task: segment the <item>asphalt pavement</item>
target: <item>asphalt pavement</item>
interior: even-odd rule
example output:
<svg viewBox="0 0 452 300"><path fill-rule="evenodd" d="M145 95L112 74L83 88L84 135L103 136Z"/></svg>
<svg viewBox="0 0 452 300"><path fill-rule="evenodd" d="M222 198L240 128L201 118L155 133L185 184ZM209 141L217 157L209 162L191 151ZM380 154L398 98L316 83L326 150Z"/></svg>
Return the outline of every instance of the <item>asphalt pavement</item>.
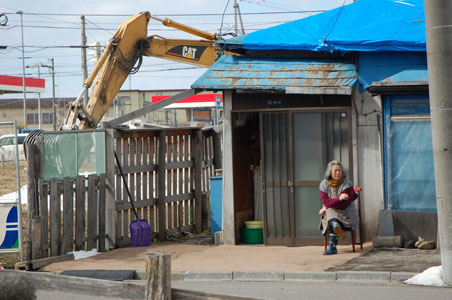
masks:
<svg viewBox="0 0 452 300"><path fill-rule="evenodd" d="M322 299L333 296L338 300L338 291L346 291L352 287L352 294L364 299L381 299L382 294L390 298L411 299L424 299L428 295L440 299L452 299L452 289L446 288L419 287L402 284L403 281L432 266L441 265L440 253L436 250L427 250L392 248L384 248L374 249L371 243L365 243L362 251L358 245L353 253L350 244L339 245L337 255L322 256L323 246L286 247L282 246L247 245L226 245L216 246L209 243L207 237L197 237L192 239L163 243L155 243L149 247L129 247L108 251L95 256L79 260L70 260L51 264L35 272L18 272L30 274L49 288L37 290L38 299L68 299L82 290L88 297L104 297L104 294L97 294L100 286L106 291L109 299L142 299L144 294L146 257L147 252L161 252L171 254L172 288L187 289L210 293L215 293L265 299ZM62 271L84 271L100 270L113 272L119 270L136 270L136 279L123 282L115 282L106 280L81 278L58 275ZM346 293L349 300L351 291ZM70 286L68 290L61 288ZM52 291L63 294L56 295ZM49 281L56 285L51 286Z"/></svg>

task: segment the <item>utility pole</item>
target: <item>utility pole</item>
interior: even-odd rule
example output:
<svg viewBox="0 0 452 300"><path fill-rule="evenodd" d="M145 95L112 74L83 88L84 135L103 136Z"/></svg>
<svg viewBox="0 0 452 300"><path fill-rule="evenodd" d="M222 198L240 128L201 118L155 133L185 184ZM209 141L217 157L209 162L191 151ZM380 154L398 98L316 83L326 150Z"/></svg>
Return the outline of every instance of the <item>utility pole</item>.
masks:
<svg viewBox="0 0 452 300"><path fill-rule="evenodd" d="M21 19L21 27L22 53L22 68L23 74L22 78L23 86L23 101L24 119L23 128L26 129L27 127L27 119L26 100L26 85L25 70L25 66L24 47L24 42L23 23L23 12L18 10L17 14L19 14Z"/></svg>
<svg viewBox="0 0 452 300"><path fill-rule="evenodd" d="M54 62L54 58L51 58L50 61L51 61L52 79L52 85L53 109L53 129L56 130L57 119L56 118L56 108L55 89L55 77Z"/></svg>
<svg viewBox="0 0 452 300"><path fill-rule="evenodd" d="M86 45L87 45L85 29L85 16L81 15L81 46L82 44L81 50L82 70L83 77L83 81L84 83L88 76L87 65L87 60ZM86 107L88 100L88 95L89 94L85 93L83 102Z"/></svg>
<svg viewBox="0 0 452 300"><path fill-rule="evenodd" d="M245 34L245 32L244 28L240 11L239 5L238 5L236 0L234 0L234 6L233 4L234 10L234 22L235 34L237 35L241 34L241 35ZM238 17L240 22L241 28L241 32L238 31L238 27L237 19Z"/></svg>
<svg viewBox="0 0 452 300"><path fill-rule="evenodd" d="M444 279L447 284L452 285L452 186L451 182L452 174L452 136L450 132L452 125L452 78L449 73L452 68L452 26L452 17L450 13L452 9L452 2L448 0L438 0L434 1L424 0L425 9L427 48L427 56L429 83L429 95L431 115L435 178L436 190L441 257Z"/></svg>
<svg viewBox="0 0 452 300"><path fill-rule="evenodd" d="M41 103L40 92L37 93L38 101L38 117L39 129L42 129L42 120L41 107ZM27 65L26 68L37 68L38 70L38 78L40 78L40 67L43 65L41 64L37 64L33 65Z"/></svg>

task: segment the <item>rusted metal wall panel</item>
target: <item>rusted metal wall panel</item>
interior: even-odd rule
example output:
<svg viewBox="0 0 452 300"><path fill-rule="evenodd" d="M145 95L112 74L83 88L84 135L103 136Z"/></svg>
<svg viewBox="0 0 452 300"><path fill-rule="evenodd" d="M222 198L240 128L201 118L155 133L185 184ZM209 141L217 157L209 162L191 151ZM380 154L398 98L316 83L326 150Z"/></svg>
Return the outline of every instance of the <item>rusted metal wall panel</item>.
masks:
<svg viewBox="0 0 452 300"><path fill-rule="evenodd" d="M303 87L306 93L322 93L319 89L329 89L333 88L338 89L351 87L355 84L357 76L355 65L351 63L332 60L317 60L297 58L254 58L224 55L205 73L191 86L195 89L212 89L216 90L239 89L270 90L287 92L291 89Z"/></svg>

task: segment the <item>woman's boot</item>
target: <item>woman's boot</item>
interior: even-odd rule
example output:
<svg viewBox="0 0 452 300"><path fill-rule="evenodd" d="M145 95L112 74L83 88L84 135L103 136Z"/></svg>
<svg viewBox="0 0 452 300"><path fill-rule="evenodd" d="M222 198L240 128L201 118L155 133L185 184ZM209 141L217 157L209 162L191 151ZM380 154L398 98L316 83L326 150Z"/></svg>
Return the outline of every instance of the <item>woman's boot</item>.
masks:
<svg viewBox="0 0 452 300"><path fill-rule="evenodd" d="M345 235L343 231L341 226L338 221L334 220L332 220L331 219L330 224L333 229L334 233L344 239Z"/></svg>
<svg viewBox="0 0 452 300"><path fill-rule="evenodd" d="M328 255L337 254L337 249L336 247L338 243L339 237L338 235L333 234L329 234L329 241L327 250L322 254L324 255Z"/></svg>

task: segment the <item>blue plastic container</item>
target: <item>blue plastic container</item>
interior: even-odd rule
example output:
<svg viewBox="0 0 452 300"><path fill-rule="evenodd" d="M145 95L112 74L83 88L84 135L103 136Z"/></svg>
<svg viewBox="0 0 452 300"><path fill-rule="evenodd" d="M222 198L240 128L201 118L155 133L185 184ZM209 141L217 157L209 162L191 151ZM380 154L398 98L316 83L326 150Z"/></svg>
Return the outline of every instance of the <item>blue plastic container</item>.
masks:
<svg viewBox="0 0 452 300"><path fill-rule="evenodd" d="M222 230L222 176L217 176L215 177L211 177L210 180L211 188L210 192L211 200L210 198L211 216L211 236L214 237L216 232Z"/></svg>

